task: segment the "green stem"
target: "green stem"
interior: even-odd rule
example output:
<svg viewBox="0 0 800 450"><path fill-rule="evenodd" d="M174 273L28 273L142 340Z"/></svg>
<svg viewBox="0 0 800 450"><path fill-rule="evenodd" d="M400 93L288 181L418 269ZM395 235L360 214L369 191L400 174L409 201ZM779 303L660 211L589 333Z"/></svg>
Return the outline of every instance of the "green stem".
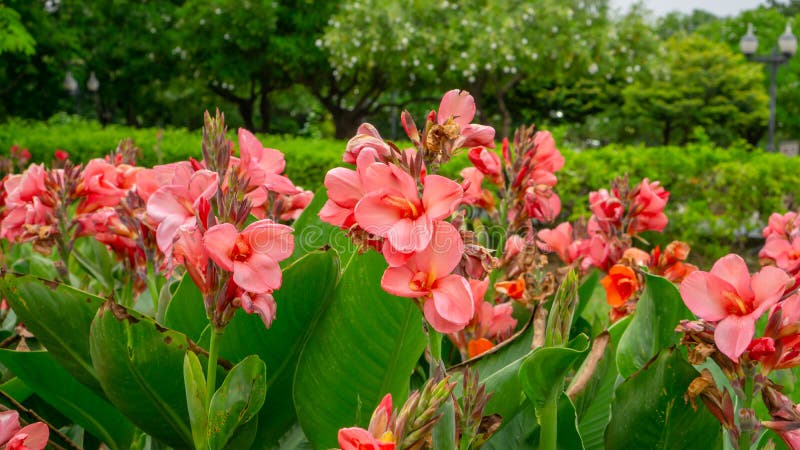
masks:
<svg viewBox="0 0 800 450"><path fill-rule="evenodd" d="M538 412L538 416L540 424L540 441L539 450L555 450L557 443L557 425L558 397L554 396L548 399L544 405L539 408Z"/></svg>
<svg viewBox="0 0 800 450"><path fill-rule="evenodd" d="M156 284L155 277L155 273L152 262L148 261L147 264L147 275L146 282L150 295L151 295L154 308L154 314L158 315L159 307L159 299L160 297L158 288Z"/></svg>
<svg viewBox="0 0 800 450"><path fill-rule="evenodd" d="M753 394L753 377L751 373L747 373L744 379L744 384L743 389L745 398L741 409L752 410ZM739 445L739 450L748 450L751 446L751 434L749 426L743 427L740 426Z"/></svg>
<svg viewBox="0 0 800 450"><path fill-rule="evenodd" d="M434 330L430 325L426 324L427 329L428 345L431 357L429 373L429 376L433 376L437 366L444 368L444 364L441 357L442 345L442 334Z"/></svg>
<svg viewBox="0 0 800 450"><path fill-rule="evenodd" d="M223 329L214 329L213 333L211 334L207 372L206 393L206 405L207 411L210 406L211 400L216 389L216 373L219 350L219 343L223 333Z"/></svg>

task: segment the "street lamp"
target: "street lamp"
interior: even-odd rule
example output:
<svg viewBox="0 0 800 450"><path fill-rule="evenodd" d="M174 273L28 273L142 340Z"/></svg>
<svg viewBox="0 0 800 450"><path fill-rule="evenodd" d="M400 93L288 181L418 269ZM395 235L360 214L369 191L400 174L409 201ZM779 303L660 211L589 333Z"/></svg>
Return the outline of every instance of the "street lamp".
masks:
<svg viewBox="0 0 800 450"><path fill-rule="evenodd" d="M70 95L74 96L76 107L76 113L80 116L80 105L79 101L80 91L79 85L78 83L72 74L71 71L67 71L63 84L64 89L68 91Z"/></svg>
<svg viewBox="0 0 800 450"><path fill-rule="evenodd" d="M768 66L770 70L770 87L769 91L770 97L769 136L768 151L772 152L775 151L774 139L775 129L776 103L776 76L778 67L787 62L797 52L797 38L792 34L790 24L787 24L785 31L779 38L777 47L775 47L770 55L764 56L759 56L755 55L758 45L758 40L753 31L752 23L749 22L747 32L741 39L739 43L740 49L750 61L760 62Z"/></svg>

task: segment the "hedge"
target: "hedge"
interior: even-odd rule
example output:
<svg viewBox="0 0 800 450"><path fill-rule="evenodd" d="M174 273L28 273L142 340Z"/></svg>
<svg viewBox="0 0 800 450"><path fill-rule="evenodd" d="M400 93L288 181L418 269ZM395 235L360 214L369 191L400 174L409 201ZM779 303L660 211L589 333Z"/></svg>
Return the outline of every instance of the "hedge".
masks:
<svg viewBox="0 0 800 450"><path fill-rule="evenodd" d="M798 175L800 171L800 159L746 148L718 148L708 144L691 144L685 147L638 147L613 145L598 149L579 151L561 148L567 161L559 177L557 190L563 201L563 220L577 218L588 213L587 196L590 191L607 186L614 176L628 174L633 182L645 177L660 181L672 193L667 211L670 223L664 234L649 236L652 244L665 244L667 239L681 239L693 245L693 261L705 265L731 251L748 254L752 263L761 244L760 232L770 213L798 208ZM142 150L141 164L148 165L200 156L201 132L182 129L137 129L114 125L102 127L97 123L66 117L58 117L48 122L29 122L16 120L0 125L0 149L8 149L13 143L28 148L36 161L49 161L57 148L68 151L73 160L85 160L103 155L116 146L120 139L130 136ZM314 190L320 187L327 169L340 165L345 141L261 135L262 143L285 152L288 174L298 185ZM461 154L443 171L453 176L470 162Z"/></svg>

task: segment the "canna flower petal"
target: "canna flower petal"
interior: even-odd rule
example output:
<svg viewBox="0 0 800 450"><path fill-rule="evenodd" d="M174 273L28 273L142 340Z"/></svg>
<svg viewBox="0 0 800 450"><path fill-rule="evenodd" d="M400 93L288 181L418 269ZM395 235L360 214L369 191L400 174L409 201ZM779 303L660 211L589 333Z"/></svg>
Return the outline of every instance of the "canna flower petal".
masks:
<svg viewBox="0 0 800 450"><path fill-rule="evenodd" d="M754 304L759 314L779 301L784 293L787 286L792 280L783 270L775 267L767 266L757 273L753 275L750 284L755 295Z"/></svg>
<svg viewBox="0 0 800 450"><path fill-rule="evenodd" d="M264 219L250 224L241 234L249 243L255 253L267 254L276 261L281 261L291 256L294 250L294 242L292 234L292 228L285 225L275 223L268 219Z"/></svg>
<svg viewBox="0 0 800 450"><path fill-rule="evenodd" d="M460 185L454 181L439 175L429 175L425 179L422 201L425 210L425 214L433 220L439 220L447 217L455 211L461 201L463 196L463 192Z"/></svg>
<svg viewBox="0 0 800 450"><path fill-rule="evenodd" d="M233 224L227 223L216 225L207 230L203 238L203 244L209 257L222 268L227 271L234 271L234 262L230 256L231 250L238 237L238 232Z"/></svg>
<svg viewBox="0 0 800 450"><path fill-rule="evenodd" d="M755 318L748 316L740 316L730 315L718 323L714 335L715 343L719 350L735 362L738 362L738 358L748 347L753 337L755 330Z"/></svg>
<svg viewBox="0 0 800 450"><path fill-rule="evenodd" d="M471 291L468 282L464 278L459 275L450 275L436 281L432 290L433 303L438 315L445 320L454 324L460 324L463 328L473 317L475 310Z"/></svg>
<svg viewBox="0 0 800 450"><path fill-rule="evenodd" d="M721 258L712 266L711 273L722 279L734 287L739 296L748 299L753 299L753 293L750 284L750 273L744 260L738 255L730 254Z"/></svg>
<svg viewBox="0 0 800 450"><path fill-rule="evenodd" d="M8 410L0 412L0 445L2 445L10 440L21 428L19 422L19 415L17 411L13 410Z"/></svg>
<svg viewBox="0 0 800 450"><path fill-rule="evenodd" d="M386 292L400 297L415 298L426 295L428 291L421 291L413 290L410 286L415 274L408 267L388 267L384 273L381 280L381 286Z"/></svg>
<svg viewBox="0 0 800 450"><path fill-rule="evenodd" d="M437 120L440 125L444 124L451 117L454 122L458 124L461 130L468 126L475 116L476 108L474 98L466 91L456 89L446 92L440 103L437 116Z"/></svg>
<svg viewBox="0 0 800 450"><path fill-rule="evenodd" d="M233 281L244 290L257 294L270 292L280 288L282 280L282 273L278 262L266 254L257 253L253 253L246 262L234 261L233 268Z"/></svg>
<svg viewBox="0 0 800 450"><path fill-rule="evenodd" d="M697 271L688 275L680 285L680 292L686 306L698 317L708 321L719 321L729 315L727 308L729 301L721 294L724 292L731 292L735 289L730 284L717 276L707 272Z"/></svg>

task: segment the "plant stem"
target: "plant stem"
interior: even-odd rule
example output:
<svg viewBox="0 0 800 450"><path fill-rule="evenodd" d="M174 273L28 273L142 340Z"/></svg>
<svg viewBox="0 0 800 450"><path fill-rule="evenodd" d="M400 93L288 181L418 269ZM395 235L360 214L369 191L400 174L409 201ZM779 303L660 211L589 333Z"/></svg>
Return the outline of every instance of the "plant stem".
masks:
<svg viewBox="0 0 800 450"><path fill-rule="evenodd" d="M538 413L538 417L540 424L540 429L539 450L555 450L557 443L557 425L558 399L557 395L548 399L544 405L539 408Z"/></svg>
<svg viewBox="0 0 800 450"><path fill-rule="evenodd" d="M219 344L224 330L215 328L210 338L209 358L208 359L206 390L206 405L207 411L210 406L211 400L216 389L216 373L219 350Z"/></svg>
<svg viewBox="0 0 800 450"><path fill-rule="evenodd" d="M429 372L429 376L433 376L437 367L445 368L441 357L442 341L442 334L434 330L427 324L425 324L428 340L428 346L431 358Z"/></svg>
<svg viewBox="0 0 800 450"><path fill-rule="evenodd" d="M152 262L148 261L147 264L147 277L146 282L150 295L151 295L154 308L154 315L157 315L159 311L159 299L160 297L158 289L156 285L155 277L155 273Z"/></svg>
<svg viewBox="0 0 800 450"><path fill-rule="evenodd" d="M747 373L744 379L744 384L743 388L744 394L744 400L741 410L752 410L753 394L753 377L751 373ZM740 422L740 432L738 445L740 450L749 450L751 446L751 423L742 427Z"/></svg>

